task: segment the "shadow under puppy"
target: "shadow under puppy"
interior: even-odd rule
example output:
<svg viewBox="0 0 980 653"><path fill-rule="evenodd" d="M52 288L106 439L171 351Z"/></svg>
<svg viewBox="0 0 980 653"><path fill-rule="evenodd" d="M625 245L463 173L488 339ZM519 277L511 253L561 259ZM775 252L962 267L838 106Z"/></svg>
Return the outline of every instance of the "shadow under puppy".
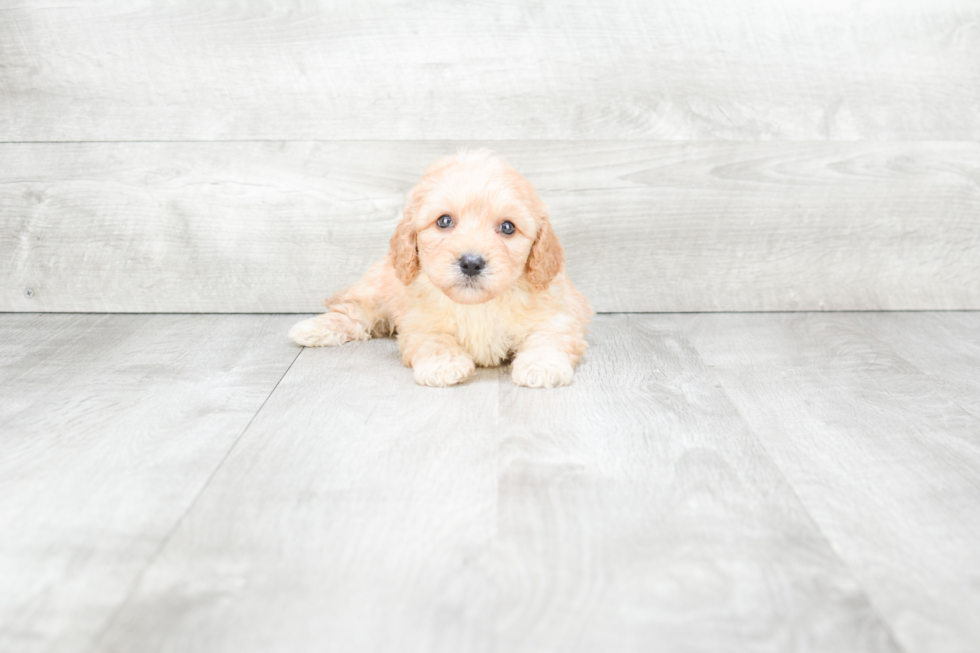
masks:
<svg viewBox="0 0 980 653"><path fill-rule="evenodd" d="M297 323L288 335L302 346L328 346L395 333L405 364L413 368L416 383L429 386L451 386L473 375L475 365L496 366L512 357L512 380L520 386L553 387L570 384L574 366L587 348L585 334L593 310L564 274L564 252L548 220L546 208L530 183L492 151L477 150L442 158L427 169L421 181L409 193L402 219L391 240L388 256L370 269L359 282L324 302L331 312Z"/></svg>

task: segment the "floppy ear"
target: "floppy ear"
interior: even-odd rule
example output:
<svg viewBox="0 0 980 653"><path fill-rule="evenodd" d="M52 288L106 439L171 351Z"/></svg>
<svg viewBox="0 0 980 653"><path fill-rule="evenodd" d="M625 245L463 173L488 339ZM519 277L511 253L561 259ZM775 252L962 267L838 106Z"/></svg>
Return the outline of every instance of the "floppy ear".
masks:
<svg viewBox="0 0 980 653"><path fill-rule="evenodd" d="M390 241L390 254L396 275L405 286L409 285L418 273L419 263L415 230L411 223L411 219L406 209L405 215L397 227Z"/></svg>
<svg viewBox="0 0 980 653"><path fill-rule="evenodd" d="M422 192L420 186L416 186L410 193L404 210L402 219L398 225L390 241L390 255L396 275L403 284L407 286L412 282L418 273L420 264L419 263L415 229L413 225L413 220L421 200Z"/></svg>
<svg viewBox="0 0 980 653"><path fill-rule="evenodd" d="M539 290L546 290L553 278L561 271L564 262L564 251L546 216L543 216L542 223L527 260L526 275L531 284Z"/></svg>

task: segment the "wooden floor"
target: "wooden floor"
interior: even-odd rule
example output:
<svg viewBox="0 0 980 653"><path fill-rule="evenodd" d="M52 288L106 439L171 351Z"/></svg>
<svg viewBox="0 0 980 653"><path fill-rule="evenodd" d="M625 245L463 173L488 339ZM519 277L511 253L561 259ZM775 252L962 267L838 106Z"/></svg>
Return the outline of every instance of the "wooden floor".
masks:
<svg viewBox="0 0 980 653"><path fill-rule="evenodd" d="M634 314L597 316L588 353L571 387L555 390L517 389L504 369L482 369L470 383L449 390L417 387L390 339L328 349L298 349L284 337L297 315L174 315L0 314L0 652L199 652L442 651L449 652L826 651L980 651L980 326L980 312L939 313Z"/></svg>

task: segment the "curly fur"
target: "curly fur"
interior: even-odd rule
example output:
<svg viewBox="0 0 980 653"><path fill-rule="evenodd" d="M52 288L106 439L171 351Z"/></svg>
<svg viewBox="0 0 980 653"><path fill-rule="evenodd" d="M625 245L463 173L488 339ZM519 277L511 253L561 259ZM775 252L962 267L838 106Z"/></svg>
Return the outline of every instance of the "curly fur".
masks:
<svg viewBox="0 0 980 653"><path fill-rule="evenodd" d="M294 325L289 336L303 346L327 346L396 333L405 364L413 367L416 383L444 387L463 381L473 373L475 365L494 366L513 358L512 377L516 384L534 387L554 387L571 383L574 367L586 349L585 334L592 312L586 300L565 276L563 249L548 219L546 207L528 181L491 151L479 150L442 158L427 169L421 181L410 191L401 219L391 239L388 257L371 268L359 282L326 301L329 312ZM463 254L479 255L487 264L478 276L469 278L460 271L459 260ZM453 227L443 229L435 223L443 215L452 216ZM499 227L505 219L515 225L515 232L509 236Z"/></svg>

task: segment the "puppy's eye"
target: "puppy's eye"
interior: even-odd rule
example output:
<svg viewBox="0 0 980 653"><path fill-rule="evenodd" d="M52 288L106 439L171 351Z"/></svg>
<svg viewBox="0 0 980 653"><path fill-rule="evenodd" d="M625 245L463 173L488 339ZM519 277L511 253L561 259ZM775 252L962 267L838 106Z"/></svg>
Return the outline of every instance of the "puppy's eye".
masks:
<svg viewBox="0 0 980 653"><path fill-rule="evenodd" d="M448 215L443 215L437 219L436 223L439 228L446 229L450 227L454 224L452 217Z"/></svg>
<svg viewBox="0 0 980 653"><path fill-rule="evenodd" d="M515 225L509 221L505 221L500 224L499 230L502 234L509 235L513 234L516 229Z"/></svg>

